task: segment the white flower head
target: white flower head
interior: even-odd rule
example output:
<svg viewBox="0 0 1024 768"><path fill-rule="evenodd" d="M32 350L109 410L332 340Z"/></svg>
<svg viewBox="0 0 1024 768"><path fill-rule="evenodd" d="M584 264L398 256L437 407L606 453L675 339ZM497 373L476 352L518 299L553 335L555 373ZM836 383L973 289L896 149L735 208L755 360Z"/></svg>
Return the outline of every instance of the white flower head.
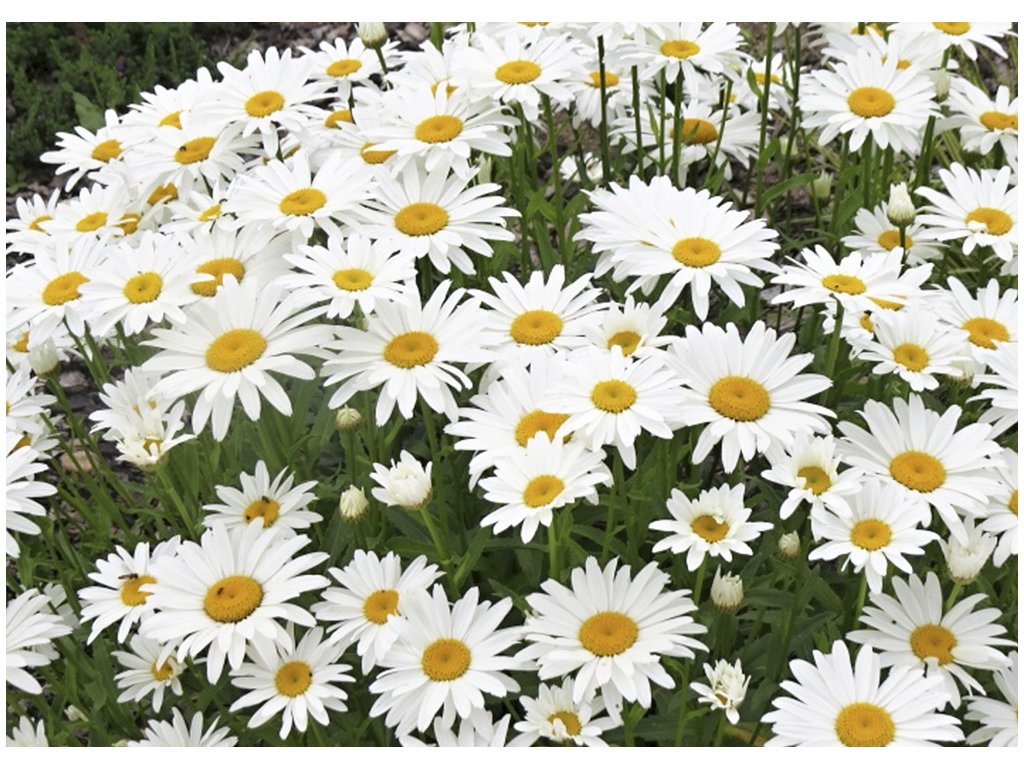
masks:
<svg viewBox="0 0 1024 768"><path fill-rule="evenodd" d="M745 698L751 677L743 674L742 663L739 659L733 665L724 659L720 659L713 668L710 664L704 663L703 668L708 684L696 682L690 684L691 689L698 693L698 702L712 706L712 710L723 710L730 723L735 724L739 721L739 709Z"/></svg>

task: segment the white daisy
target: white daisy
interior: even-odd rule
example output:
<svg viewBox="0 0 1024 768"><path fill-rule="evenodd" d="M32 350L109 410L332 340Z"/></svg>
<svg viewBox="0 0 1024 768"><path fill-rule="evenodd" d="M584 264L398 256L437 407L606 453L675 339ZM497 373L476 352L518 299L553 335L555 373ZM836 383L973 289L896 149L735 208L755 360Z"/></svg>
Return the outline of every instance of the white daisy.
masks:
<svg viewBox="0 0 1024 768"><path fill-rule="evenodd" d="M975 696L968 697L966 720L980 722L982 726L968 735L967 744L986 744L992 747L1016 747L1018 743L1019 656L1017 651L1012 651L1009 655L1009 665L996 670L993 679L1003 699Z"/></svg>
<svg viewBox="0 0 1024 768"><path fill-rule="evenodd" d="M587 701L599 687L609 711L620 711L622 700L638 702L643 708L651 707L651 683L673 689L675 682L662 665L660 657L694 658L694 650L707 650L703 643L691 637L707 630L689 615L696 609L687 590L665 591L670 578L652 561L632 579L630 566L619 567L615 558L602 570L593 556L588 558L584 568L575 568L571 575L572 589L550 579L541 584L542 592L525 597L534 614L526 616L525 639L532 644L519 653L522 657L537 660L541 680L576 674L571 695L577 704Z"/></svg>
<svg viewBox="0 0 1024 768"><path fill-rule="evenodd" d="M104 124L94 133L79 125L74 129L75 133L57 132L57 150L45 151L40 157L41 162L60 166L54 172L57 177L71 172L64 186L65 190L70 190L87 174L94 179L96 172L106 167L111 163L123 162L122 153L130 142L116 112L108 109L103 114Z"/></svg>
<svg viewBox="0 0 1024 768"><path fill-rule="evenodd" d="M611 350L617 346L624 356L645 355L668 346L679 337L662 333L668 323L667 313L672 303L665 301L664 293L654 305L636 301L635 296L627 296L624 303L610 302L599 305L598 312L587 325L585 332L588 341L593 345Z"/></svg>
<svg viewBox="0 0 1024 768"><path fill-rule="evenodd" d="M710 705L712 711L722 709L732 725L739 723L739 708L744 701L751 678L749 675L744 676L741 662L738 658L735 664L731 664L724 659L719 659L714 667L706 663L702 667L709 684L694 682L690 686L698 695L698 703Z"/></svg>
<svg viewBox="0 0 1024 768"><path fill-rule="evenodd" d="M32 197L15 197L16 217L6 219L6 233L7 251L34 254L49 241L50 235L46 229L47 223L53 219L60 195L59 189L52 192L49 198L45 200L36 192Z"/></svg>
<svg viewBox="0 0 1024 768"><path fill-rule="evenodd" d="M699 464L720 441L724 470L732 471L740 455L748 461L774 443L789 443L796 432L829 432L824 416L833 416L830 409L804 400L832 385L826 376L798 373L812 362L812 353L788 356L796 341L794 333L779 337L760 320L752 326L745 339L741 339L735 324L729 323L726 330L706 322L702 329L688 325L684 340L674 343L667 359L686 385L683 390L684 404L676 416L688 425L707 424L696 444L692 460Z"/></svg>
<svg viewBox="0 0 1024 768"><path fill-rule="evenodd" d="M518 745L506 743L508 730L511 723L511 715L507 715L495 722L491 713L485 710L475 710L468 719L461 720L458 725L458 733L454 731L454 726L445 726L442 718L436 718L433 723L433 743L423 741L410 734L400 734L398 738L402 747L467 747L496 748Z"/></svg>
<svg viewBox="0 0 1024 768"><path fill-rule="evenodd" d="M6 747L50 747L46 736L44 720L40 719L34 723L26 716L22 715L17 725L12 728L11 735L7 737Z"/></svg>
<svg viewBox="0 0 1024 768"><path fill-rule="evenodd" d="M950 90L948 102L953 115L944 122L947 127L959 129L961 144L965 150L988 155L997 144L1001 146L1005 155L1012 163L1018 155L1018 136L1019 110L1017 98L1010 99L1009 89L1004 85L999 86L993 98L965 78L957 78Z"/></svg>
<svg viewBox="0 0 1024 768"><path fill-rule="evenodd" d="M754 540L764 531L772 527L771 523L750 522L751 509L744 506L744 485L731 486L726 484L716 488L703 490L693 501L678 489L673 489L666 506L673 519L652 521L650 530L667 532L671 534L654 543L653 552L668 550L675 554L687 553L686 564L688 570L695 571L703 564L705 556L722 558L731 563L733 553L748 555L753 553L747 542Z"/></svg>
<svg viewBox="0 0 1024 768"><path fill-rule="evenodd" d="M918 264L940 258L941 252L929 230L917 219L906 228L903 240L901 242L899 230L892 225L887 216L885 202L872 209L860 208L855 215L854 222L856 229L853 234L843 237L842 242L849 249L868 253L885 252L890 253L897 248L904 248L906 260L909 264ZM868 259L864 261L867 265L872 260Z"/></svg>
<svg viewBox="0 0 1024 768"><path fill-rule="evenodd" d="M245 526L259 519L264 528L274 527L290 534L309 527L323 518L309 507L316 501L316 495L310 492L317 484L316 480L293 485L295 478L285 467L271 480L265 463L261 459L256 466L254 475L241 474L239 478L241 489L219 485L215 489L221 503L204 505L203 509L212 512L203 519L203 525L208 528L221 524L228 528Z"/></svg>
<svg viewBox="0 0 1024 768"><path fill-rule="evenodd" d="M788 445L773 444L765 454L771 467L761 473L762 477L772 482L791 489L778 510L781 520L787 520L803 501L810 505L812 520L820 519L827 510L841 516L847 516L851 514L846 498L860 490L861 471L850 467L840 471L835 438L831 435L816 437L806 433L800 433Z"/></svg>
<svg viewBox="0 0 1024 768"><path fill-rule="evenodd" d="M233 670L241 664L248 645L257 635L287 645L290 639L280 623L281 619L312 627L316 621L308 611L290 602L303 593L328 586L326 577L305 573L329 557L320 551L296 556L310 541L305 535L282 537L277 530L253 526L231 529L217 526L204 532L200 543L182 542L176 557L153 564L152 572L156 582L150 586L150 604L157 612L143 621L140 633L161 643L178 642L176 654L179 661L196 657L206 649L207 679L212 683L219 679L226 659Z"/></svg>
<svg viewBox="0 0 1024 768"><path fill-rule="evenodd" d="M51 647L54 639L71 633L74 629L64 618L54 611L54 603L50 596L35 589L29 589L6 603L6 633L5 650L6 680L9 685L33 695L39 694L43 691L40 683L27 672L27 668L45 666L58 657Z"/></svg>
<svg viewBox="0 0 1024 768"><path fill-rule="evenodd" d="M140 702L152 693L153 697L152 705L155 713L161 710L165 692L169 689L176 696L182 696L183 691L180 676L186 667L174 657L172 649L166 649L158 643L136 634L131 637L130 642L131 651L114 651L113 655L124 670L115 675L114 679L121 692L118 697L118 703L132 702Z"/></svg>
<svg viewBox="0 0 1024 768"><path fill-rule="evenodd" d="M1001 293L998 281L993 277L986 286L978 288L976 294L972 294L956 277L948 277L949 292L945 296L948 300L942 310L942 317L947 323L968 332L971 352L976 356L982 350L995 350L1001 343L1018 341L1018 312L1017 291L1011 288Z"/></svg>
<svg viewBox="0 0 1024 768"><path fill-rule="evenodd" d="M432 483L431 479L432 461L424 466L407 451L403 450L397 465L393 460L390 467L377 463L373 464L374 471L369 477L378 485L370 492L378 501L389 506L398 506L411 510L423 510L432 495Z"/></svg>
<svg viewBox="0 0 1024 768"><path fill-rule="evenodd" d="M280 232L268 227L250 225L240 229L220 228L195 231L181 241L196 279L189 287L196 295L209 298L216 295L226 276L231 274L239 284L251 281L267 284L290 271L283 257L294 250L302 236L294 231Z"/></svg>
<svg viewBox="0 0 1024 768"><path fill-rule="evenodd" d="M609 746L601 737L604 731L611 730L621 725L619 719L608 715L600 716L605 710L604 700L599 696L589 696L578 702L573 697L574 681L570 678L561 685L548 685L540 682L537 698L523 696L518 700L524 711L524 719L515 723L514 728L522 734L514 739L510 746L531 746L539 739L546 739L545 745L571 743L577 746L604 747Z"/></svg>
<svg viewBox="0 0 1024 768"><path fill-rule="evenodd" d="M974 514L981 519L979 525L980 529L1000 536L998 544L993 556L993 561L996 566L1002 566L1011 555L1018 556L1018 453L1008 448L1001 453L1003 461L995 464L1000 490L992 496L984 509Z"/></svg>
<svg viewBox="0 0 1024 768"><path fill-rule="evenodd" d="M51 431L42 418L51 419L51 407L58 401L51 395L37 391L41 383L39 379L32 375L30 368L18 368L8 375L6 385L6 419L5 428L6 432L22 435Z"/></svg>
<svg viewBox="0 0 1024 768"><path fill-rule="evenodd" d="M958 742L964 739L956 718L936 713L947 701L939 679L925 677L920 669L894 668L882 683L880 659L869 647L862 647L853 665L846 644L837 639L828 655L813 650L814 665L798 658L789 663L794 680L782 681L781 686L792 697L778 697L771 702L774 708L761 719L771 724L775 735L766 746L871 747L896 746L923 747L938 741Z"/></svg>
<svg viewBox="0 0 1024 768"><path fill-rule="evenodd" d="M97 184L81 190L76 197L67 199L59 203L54 210L52 219L45 223L46 232L55 235L63 235L72 242L115 239L133 232L140 219L137 209L140 204L133 192L123 180L104 186Z"/></svg>
<svg viewBox="0 0 1024 768"><path fill-rule="evenodd" d="M995 437L1016 426L1019 418L1019 343L1003 343L994 350L981 350L978 354L982 364L987 366L990 372L974 376L975 386L987 384L995 385L995 388L985 389L970 400L990 400L989 405L982 415L980 421L992 426L991 436Z"/></svg>
<svg viewBox="0 0 1024 768"><path fill-rule="evenodd" d="M196 712L190 723L187 723L181 712L174 707L171 722L149 721L143 732L144 739L139 741L129 741L126 746L131 747L234 747L238 739L231 735L227 727L217 728L219 717L215 718L210 724L209 728L204 731L204 717L202 712Z"/></svg>
<svg viewBox="0 0 1024 768"><path fill-rule="evenodd" d="M437 566L429 563L424 555L420 555L403 570L400 557L391 551L382 558L372 552L356 550L351 561L344 569L332 568L329 574L342 586L328 588L322 593L323 601L314 604L312 609L318 620L333 623L329 627L331 641L345 648L353 641L357 642L356 650L362 661L362 671L365 676L375 667L397 638L397 633L388 620L393 615L399 615L416 596L426 598L428 589L442 575Z"/></svg>
<svg viewBox="0 0 1024 768"><path fill-rule="evenodd" d="M912 573L912 566L904 555L921 555L929 542L939 538L935 532L918 528L929 523L929 514L926 504L900 487L874 478L866 478L860 491L848 499L851 515L843 517L828 512L816 519L815 536L826 541L808 554L808 560L822 559L830 561L845 556L842 569L852 562L854 573L864 572L871 594L881 592L889 561L904 573Z"/></svg>
<svg viewBox="0 0 1024 768"><path fill-rule="evenodd" d="M38 461L40 454L30 446L22 444L25 438L22 434L5 431L6 449L5 467L6 481L5 526L6 530L5 549L7 558L18 558L21 549L11 534L12 531L24 534L35 535L40 533L40 527L26 516L45 516L48 510L37 500L57 494L57 487L36 479L36 475L46 472L46 465Z"/></svg>
<svg viewBox="0 0 1024 768"><path fill-rule="evenodd" d="M505 672L522 668L522 663L502 653L521 638L522 627L498 628L512 607L511 598L505 598L493 605L488 601L480 601L478 588L472 588L461 599L450 605L441 586L435 584L431 598L410 599L403 608L402 614L388 619L397 636L394 643L379 661L384 670L369 687L370 692L379 695L369 712L371 717L386 714L385 723L400 735L414 730L425 731L439 712L442 725L450 728L457 714L463 721L484 707L484 692L500 698L519 691L519 685Z"/></svg>
<svg viewBox="0 0 1024 768"><path fill-rule="evenodd" d="M943 39L948 47L959 47L971 60L976 60L978 55L977 45L986 48L1004 58L1007 54L997 40L1011 33L1011 24L1002 22L898 22L892 27L893 31L910 36L922 36L933 35Z"/></svg>
<svg viewBox="0 0 1024 768"><path fill-rule="evenodd" d="M870 595L871 605L864 607L860 622L870 628L849 632L847 639L881 650L879 661L882 667L916 667L943 680L944 691L954 709L961 705L957 681L967 691L984 692L982 686L965 668L994 670L1006 665L1009 659L995 646L1015 644L1011 639L998 636L1006 633L1006 628L996 623L1003 615L997 608L973 610L987 595L974 594L945 609L938 575L928 571L924 582L914 573L906 581L896 576L891 582L896 598L880 593Z"/></svg>
<svg viewBox="0 0 1024 768"><path fill-rule="evenodd" d="M577 128L585 121L596 129L600 129L602 110L602 84L600 66L596 50L584 60L584 66L576 72L576 78L565 83L573 95L572 123ZM625 117L633 102L633 92L630 74L630 64L623 59L624 46L613 50L606 50L604 74L605 113L608 123L612 124L618 119ZM645 104L650 97L649 80L640 81L640 102Z"/></svg>
<svg viewBox="0 0 1024 768"><path fill-rule="evenodd" d="M706 28L702 22L675 22L641 25L634 36L632 43L625 43L625 61L642 65L642 76L649 80L664 72L666 82L674 83L678 77L690 80L698 72L722 73L740 62L740 28L736 24L724 22L712 22Z"/></svg>
<svg viewBox="0 0 1024 768"><path fill-rule="evenodd" d="M376 51L366 47L358 37L347 43L344 38L338 37L332 43L325 40L320 42L318 50L303 48L304 58L309 67L308 76L315 81L330 87L339 99L348 99L354 85L370 83L373 75L378 75L382 73L381 65ZM397 41L386 43L380 51L391 69L397 65L396 53Z"/></svg>

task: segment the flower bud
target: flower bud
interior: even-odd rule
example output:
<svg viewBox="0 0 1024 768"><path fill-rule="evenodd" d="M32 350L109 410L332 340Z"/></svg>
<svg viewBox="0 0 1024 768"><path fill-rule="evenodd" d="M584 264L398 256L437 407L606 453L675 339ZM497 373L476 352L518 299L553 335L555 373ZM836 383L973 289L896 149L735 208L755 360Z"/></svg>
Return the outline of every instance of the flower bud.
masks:
<svg viewBox="0 0 1024 768"><path fill-rule="evenodd" d="M88 722L88 717L79 708L74 705L69 705L65 710L65 716L67 720L71 721Z"/></svg>
<svg viewBox="0 0 1024 768"><path fill-rule="evenodd" d="M934 85L937 102L945 100L948 95L951 81L949 73L943 69L939 69L930 73Z"/></svg>
<svg viewBox="0 0 1024 768"><path fill-rule="evenodd" d="M909 194L905 183L891 185L889 198L886 209L887 218L894 227L905 227L913 223L916 214L916 210Z"/></svg>
<svg viewBox="0 0 1024 768"><path fill-rule="evenodd" d="M791 560L799 556L801 545L799 535L796 531L792 531L781 536L778 543L778 555L784 559Z"/></svg>
<svg viewBox="0 0 1024 768"><path fill-rule="evenodd" d="M698 702L712 706L712 710L724 710L730 723L735 725L739 720L738 710L744 701L751 678L743 675L742 664L739 660L733 665L722 659L713 668L708 664L703 665L705 676L710 684L691 683L690 687L698 694Z"/></svg>
<svg viewBox="0 0 1024 768"><path fill-rule="evenodd" d="M351 431L359 428L363 421L362 415L358 410L348 407L343 407L336 412L335 419L336 428L340 431Z"/></svg>
<svg viewBox="0 0 1024 768"><path fill-rule="evenodd" d="M387 31L383 22L359 22L357 25L357 33L360 39L365 46L370 49L380 49L387 41Z"/></svg>
<svg viewBox="0 0 1024 768"><path fill-rule="evenodd" d="M42 377L48 375L56 369L59 363L59 359L57 349L51 338L35 346L28 351L27 356L28 361L33 371L37 376Z"/></svg>
<svg viewBox="0 0 1024 768"><path fill-rule="evenodd" d="M368 500L363 490L351 484L341 495L338 508L339 514L343 519L352 522L356 521L363 517L369 505Z"/></svg>
<svg viewBox="0 0 1024 768"><path fill-rule="evenodd" d="M960 584L968 584L975 581L977 577L994 550L997 543L996 538L977 529L968 520L967 527L967 536L968 540L966 545L960 543L951 535L948 541L938 542L945 558L948 572L952 580Z"/></svg>
<svg viewBox="0 0 1024 768"><path fill-rule="evenodd" d="M826 171L822 171L810 184L812 194L814 198L820 201L828 200L830 196L832 183L833 178L831 174Z"/></svg>
<svg viewBox="0 0 1024 768"><path fill-rule="evenodd" d="M739 607L743 598L743 584L740 576L728 574L722 575L719 567L716 572L710 591L712 602L716 609L725 612L733 612Z"/></svg>
<svg viewBox="0 0 1024 768"><path fill-rule="evenodd" d="M370 476L379 486L372 489L372 496L388 506L398 506L411 510L418 510L424 507L429 500L432 492L431 471L433 463L427 463L425 469L408 451L402 451L400 461L389 468L381 464L374 464L374 471Z"/></svg>

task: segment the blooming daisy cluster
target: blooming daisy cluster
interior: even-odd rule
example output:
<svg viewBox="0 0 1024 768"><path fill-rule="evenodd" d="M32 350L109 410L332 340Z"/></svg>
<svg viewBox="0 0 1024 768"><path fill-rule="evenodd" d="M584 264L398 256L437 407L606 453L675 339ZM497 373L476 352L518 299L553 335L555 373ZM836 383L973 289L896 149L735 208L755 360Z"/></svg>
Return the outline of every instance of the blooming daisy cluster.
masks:
<svg viewBox="0 0 1024 768"><path fill-rule="evenodd" d="M103 124L60 134L45 155L64 185L48 199L19 200L7 228L7 638L9 744L531 746L1017 744L1017 100L1006 78L1011 25L989 22L773 24L751 31L733 23L435 23L430 42L402 47L377 23L312 48L258 50L103 116Z"/></svg>

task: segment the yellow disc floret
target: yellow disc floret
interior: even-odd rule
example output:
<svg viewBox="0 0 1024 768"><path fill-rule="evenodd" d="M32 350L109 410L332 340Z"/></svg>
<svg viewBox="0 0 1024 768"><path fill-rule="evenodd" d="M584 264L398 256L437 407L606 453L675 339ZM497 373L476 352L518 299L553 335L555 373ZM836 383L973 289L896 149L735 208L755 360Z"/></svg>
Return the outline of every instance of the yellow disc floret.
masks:
<svg viewBox="0 0 1024 768"><path fill-rule="evenodd" d="M847 103L851 111L858 116L866 118L882 117L889 114L895 107L895 98L886 89L870 86L856 88L848 96Z"/></svg>
<svg viewBox="0 0 1024 768"><path fill-rule="evenodd" d="M797 476L803 479L805 483L805 489L809 490L816 495L820 495L829 490L832 484L829 473L819 466L809 465L798 470Z"/></svg>
<svg viewBox="0 0 1024 768"><path fill-rule="evenodd" d="M874 517L857 522L851 530L850 537L851 543L860 548L870 551L878 550L888 545L892 538L892 528L885 522Z"/></svg>
<svg viewBox="0 0 1024 768"><path fill-rule="evenodd" d="M278 111L285 105L285 98L281 93L271 90L259 92L250 97L245 103L245 110L252 117L258 118L265 117Z"/></svg>
<svg viewBox="0 0 1024 768"><path fill-rule="evenodd" d="M591 393L591 400L595 407L608 413L617 414L629 409L637 400L637 392L629 383L618 379L610 379L596 383Z"/></svg>
<svg viewBox="0 0 1024 768"><path fill-rule="evenodd" d="M927 624L915 628L910 637L910 642L912 650L920 659L935 658L941 666L951 663L954 659L952 651L957 644L956 636L947 628L936 624Z"/></svg>
<svg viewBox="0 0 1024 768"><path fill-rule="evenodd" d="M212 370L224 373L231 373L239 371L251 364L261 357L267 346L267 342L263 335L257 331L250 329L235 329L226 332L217 337L209 346L205 355L206 364Z"/></svg>
<svg viewBox="0 0 1024 768"><path fill-rule="evenodd" d="M1008 328L1003 324L993 319L985 317L975 317L964 322L961 327L969 333L969 341L973 344L988 349L996 349L996 342L1007 342L1010 337Z"/></svg>
<svg viewBox="0 0 1024 768"><path fill-rule="evenodd" d="M326 195L317 188L303 188L290 193L279 202L279 210L286 215L302 216L311 214L323 207L327 201Z"/></svg>
<svg viewBox="0 0 1024 768"><path fill-rule="evenodd" d="M262 518L262 525L264 528L271 527L278 518L280 510L280 504L276 500L266 496L262 496L249 504L243 512L243 519L247 524L258 518Z"/></svg>
<svg viewBox="0 0 1024 768"><path fill-rule="evenodd" d="M937 458L927 453L913 450L900 453L891 460L889 468L891 477L906 487L923 493L927 493L935 490L943 485L946 479L946 472L942 463Z"/></svg>
<svg viewBox="0 0 1024 768"><path fill-rule="evenodd" d="M708 404L721 415L732 420L745 422L758 420L769 411L771 403L769 393L762 384L750 378L739 376L729 376L719 379L710 389L708 395Z"/></svg>
<svg viewBox="0 0 1024 768"><path fill-rule="evenodd" d="M219 623L237 623L250 615L261 605L264 594L262 585L250 576L234 575L221 579L210 586L205 597L203 607L208 617Z"/></svg>
<svg viewBox="0 0 1024 768"><path fill-rule="evenodd" d="M721 255L721 250L716 243L708 239L700 237L691 237L680 240L673 246L672 255L677 262L691 268L701 268L712 265L718 261Z"/></svg>
<svg viewBox="0 0 1024 768"><path fill-rule="evenodd" d="M451 115L435 115L420 122L416 127L414 133L416 139L422 142L431 144L448 142L460 135L463 127L463 121L458 117Z"/></svg>
<svg viewBox="0 0 1024 768"><path fill-rule="evenodd" d="M371 593L365 600L363 606L363 615L369 621L378 625L386 624L389 616L398 614L399 593L392 589L383 589Z"/></svg>
<svg viewBox="0 0 1024 768"><path fill-rule="evenodd" d="M858 295L864 293L866 286L864 282L855 276L840 274L834 274L823 277L821 281L823 287L832 292L841 293L852 295Z"/></svg>
<svg viewBox="0 0 1024 768"><path fill-rule="evenodd" d="M720 541L726 537L730 529L729 524L723 520L721 520L710 514L704 514L692 519L691 526L692 531L706 541L712 543Z"/></svg>
<svg viewBox="0 0 1024 768"><path fill-rule="evenodd" d="M983 225L988 234L996 236L1003 235L1010 231L1013 226L1013 219L1004 211L996 208L986 207L979 207L968 213L965 222L969 224L975 222Z"/></svg>
<svg viewBox="0 0 1024 768"><path fill-rule="evenodd" d="M421 202L411 204L401 209L395 214L394 223L399 232L409 236L425 236L432 235L443 229L447 225L449 218L447 210L433 203Z"/></svg>
<svg viewBox="0 0 1024 768"><path fill-rule="evenodd" d="M49 306L58 306L80 298L79 287L90 280L80 272L72 271L61 275L48 282L42 293L42 301Z"/></svg>
<svg viewBox="0 0 1024 768"><path fill-rule="evenodd" d="M539 432L544 431L553 442L557 431L568 418L567 414L545 412L540 410L534 410L524 415L519 421L515 430L515 440L522 447L526 447L529 439Z"/></svg>
<svg viewBox="0 0 1024 768"><path fill-rule="evenodd" d="M596 614L587 619L579 629L578 638L584 648L597 656L606 657L621 654L634 645L638 637L639 629L635 621L627 615L613 611L604 611Z"/></svg>
<svg viewBox="0 0 1024 768"><path fill-rule="evenodd" d="M841 743L848 747L882 747L888 745L895 738L895 724L890 714L883 708L871 703L854 703L844 707L837 716L834 724L836 733Z"/></svg>
<svg viewBox="0 0 1024 768"><path fill-rule="evenodd" d="M299 696L306 692L312 683L312 668L304 661L295 660L285 663L280 667L275 675L275 687L280 694L292 698Z"/></svg>
<svg viewBox="0 0 1024 768"><path fill-rule="evenodd" d="M124 287L123 292L128 301L133 304L139 304L150 303L160 296L163 285L163 281L160 275L154 272L146 272L135 276L128 280Z"/></svg>
<svg viewBox="0 0 1024 768"><path fill-rule="evenodd" d="M462 642L453 638L444 638L432 642L424 651L421 658L421 667L428 678L436 682L447 682L455 680L463 676L469 668L472 658L470 649Z"/></svg>
<svg viewBox="0 0 1024 768"><path fill-rule="evenodd" d="M393 337L384 348L383 356L386 361L399 368L408 369L424 365L432 361L439 350L439 346L434 336L428 333L419 331L411 331Z"/></svg>
<svg viewBox="0 0 1024 768"><path fill-rule="evenodd" d="M518 343L534 346L538 346L549 343L559 336L563 328L563 321L558 315L547 310L531 310L521 314L513 320L510 329L510 335Z"/></svg>
<svg viewBox="0 0 1024 768"><path fill-rule="evenodd" d="M199 137L183 143L175 152L175 160L180 164L186 165L202 161L207 159L216 141L216 137Z"/></svg>
<svg viewBox="0 0 1024 768"><path fill-rule="evenodd" d="M660 47L660 52L665 56L678 59L687 59L699 53L701 49L699 44L693 41L687 40L666 40Z"/></svg>
<svg viewBox="0 0 1024 768"><path fill-rule="evenodd" d="M373 276L370 272L359 268L351 268L337 271L332 275L332 280L338 289L350 292L357 292L365 290L372 284Z"/></svg>
<svg viewBox="0 0 1024 768"><path fill-rule="evenodd" d="M632 331L621 331L614 334L608 339L607 346L609 350L616 346L620 347L623 355L628 356L632 355L636 350L641 340L640 335Z"/></svg>
<svg viewBox="0 0 1024 768"><path fill-rule="evenodd" d="M140 586L156 583L156 579L148 575L140 575L126 580L122 585L120 591L120 597L123 604L130 607L142 605L146 602L149 596L149 592L140 591Z"/></svg>
<svg viewBox="0 0 1024 768"><path fill-rule="evenodd" d="M912 372L919 372L924 369L928 365L930 358L927 351L919 345L910 342L900 344L893 349L893 357L895 362Z"/></svg>
<svg viewBox="0 0 1024 768"><path fill-rule="evenodd" d="M119 142L114 139L109 139L95 146L91 154L92 159L105 163L117 158L121 155L122 148Z"/></svg>
<svg viewBox="0 0 1024 768"><path fill-rule="evenodd" d="M564 490L565 486L563 481L555 475L544 474L533 478L527 485L523 492L523 503L532 508L537 508L545 506L553 502L558 495Z"/></svg>
<svg viewBox="0 0 1024 768"><path fill-rule="evenodd" d="M218 288L222 285L224 277L229 274L234 276L236 280L241 281L245 273L245 268L240 260L232 257L225 257L205 262L195 269L197 273L212 275L212 279L194 282L190 286L191 290L198 295L209 297L215 295Z"/></svg>
<svg viewBox="0 0 1024 768"><path fill-rule="evenodd" d="M523 60L513 60L501 65L495 70L495 77L500 81L512 85L529 83L537 79L541 74L542 70L537 64L531 61Z"/></svg>

